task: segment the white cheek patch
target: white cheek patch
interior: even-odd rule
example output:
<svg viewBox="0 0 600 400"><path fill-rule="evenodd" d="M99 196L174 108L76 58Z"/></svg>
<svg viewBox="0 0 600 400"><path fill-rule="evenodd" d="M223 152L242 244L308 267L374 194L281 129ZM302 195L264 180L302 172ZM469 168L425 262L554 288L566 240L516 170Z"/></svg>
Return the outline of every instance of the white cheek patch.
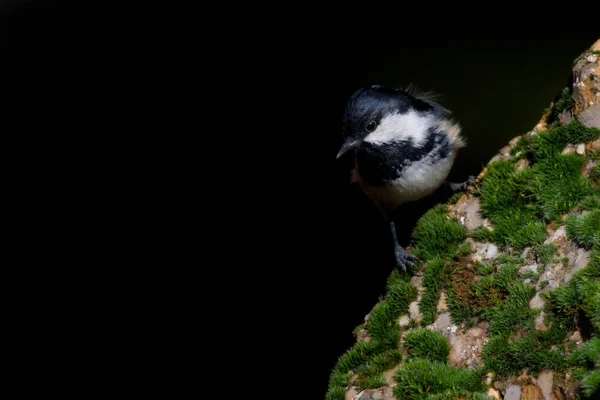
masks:
<svg viewBox="0 0 600 400"><path fill-rule="evenodd" d="M427 136L427 131L433 124L433 118L428 114L419 113L411 109L409 112L404 114L394 113L383 118L375 131L366 136L364 140L369 143L378 144L407 140L412 140L415 147L421 147L425 141Z"/></svg>

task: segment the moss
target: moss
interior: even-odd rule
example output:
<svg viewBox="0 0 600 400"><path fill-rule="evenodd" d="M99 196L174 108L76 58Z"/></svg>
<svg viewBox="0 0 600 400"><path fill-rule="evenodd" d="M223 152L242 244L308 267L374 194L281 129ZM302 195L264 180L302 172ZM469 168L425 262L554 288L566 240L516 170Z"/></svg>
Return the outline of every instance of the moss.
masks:
<svg viewBox="0 0 600 400"><path fill-rule="evenodd" d="M530 185L534 180L533 172L529 169L522 170L516 173L512 163L507 161L497 161L489 165L488 173L484 177L481 189L482 194L481 199L482 214L491 220L495 227L494 231L490 232L493 241L503 245L510 245L520 249L529 245L541 243L546 238L545 226L536 214L535 205L531 203L534 196L536 188Z"/></svg>
<svg viewBox="0 0 600 400"><path fill-rule="evenodd" d="M571 92L570 87L565 87L561 92L558 99L555 103L549 115L548 122L552 122L556 121L561 113L566 110L570 110L574 107L575 103L571 96Z"/></svg>
<svg viewBox="0 0 600 400"><path fill-rule="evenodd" d="M494 265L489 263L484 263L486 264L482 264L478 267L477 272L479 275L484 276L492 274L494 271L495 273L495 267Z"/></svg>
<svg viewBox="0 0 600 400"><path fill-rule="evenodd" d="M447 396L440 398L453 398L448 396L457 395L461 393L466 393L481 392L486 389L482 382L483 376L480 370L476 369L463 369L455 368L443 363L419 359L415 359L408 362L396 372L395 378L398 383L393 390L398 400L411 399L417 400L429 398L429 396L438 395L442 395Z"/></svg>
<svg viewBox="0 0 600 400"><path fill-rule="evenodd" d="M569 362L572 366L585 367L589 369L594 367L595 363L600 359L600 336L593 338L571 354L569 358Z"/></svg>
<svg viewBox="0 0 600 400"><path fill-rule="evenodd" d="M413 254L423 261L429 261L438 256L454 256L459 246L467 237L466 229L457 222L456 218L448 219L448 211L447 206L443 204L439 204L423 215L419 220L412 234L412 240L415 245L415 250Z"/></svg>
<svg viewBox="0 0 600 400"><path fill-rule="evenodd" d="M535 288L518 281L510 283L507 289L508 293L505 298L501 300L497 306L481 311L482 316L490 321L489 333L493 335L513 333L520 325L524 320L530 316L530 311L528 307L528 302L535 294Z"/></svg>
<svg viewBox="0 0 600 400"><path fill-rule="evenodd" d="M329 389L327 393L326 392L325 400L345 400L345 387L341 386L336 386L336 387Z"/></svg>
<svg viewBox="0 0 600 400"><path fill-rule="evenodd" d="M408 351L409 359L417 358L446 363L451 349L448 339L443 336L438 332L425 328L419 328L407 333L405 339L404 346Z"/></svg>
<svg viewBox="0 0 600 400"><path fill-rule="evenodd" d="M600 210L600 192L597 192L583 199L580 205L581 209L590 211L595 210Z"/></svg>
<svg viewBox="0 0 600 400"><path fill-rule="evenodd" d="M373 389L381 387L387 384L385 379L382 374L378 374L373 376L359 377L354 383L360 390L369 389Z"/></svg>
<svg viewBox="0 0 600 400"><path fill-rule="evenodd" d="M385 299L376 304L366 325L366 328L373 339L382 343L387 347L394 348L398 345L400 338L400 333L397 320L401 315L407 313L409 305L417 296L417 289L408 282L400 281L391 281L388 286L388 292Z"/></svg>
<svg viewBox="0 0 600 400"><path fill-rule="evenodd" d="M490 233L494 241L502 245L509 245L521 250L525 247L542 243L547 236L545 228L548 222L568 212L576 206L585 198L593 193L593 185L580 173L585 159L577 154L554 155L535 164L532 168L515 172L513 164L509 161L497 161L491 164L482 184L482 214L491 220L496 229Z"/></svg>
<svg viewBox="0 0 600 400"><path fill-rule="evenodd" d="M550 244L545 244L539 245L535 248L537 260L543 264L547 264L553 262L557 253L558 249L558 245L552 243L548 243Z"/></svg>
<svg viewBox="0 0 600 400"><path fill-rule="evenodd" d="M582 200L593 192L593 188L590 182L581 174L582 168L585 162L584 158L577 154L570 154L557 156L540 162L534 167L534 173L539 177L538 181L538 186L535 198L537 201L539 212L537 213L547 221L558 218L563 214L568 212L578 205Z"/></svg>
<svg viewBox="0 0 600 400"><path fill-rule="evenodd" d="M482 358L484 361L486 369L495 373L497 378L505 378L510 376L519 375L524 368L528 368L531 373L536 373L548 368L556 371L560 371L565 369L567 365L566 359L564 354L560 349L552 350L548 348L544 348L536 336L532 334L516 340L509 340L509 337L500 335L492 337L482 351Z"/></svg>
<svg viewBox="0 0 600 400"><path fill-rule="evenodd" d="M476 241L484 243L493 240L493 236L492 231L482 226L481 226L477 228L471 233L471 237Z"/></svg>
<svg viewBox="0 0 600 400"><path fill-rule="evenodd" d="M579 245L587 249L591 249L600 239L600 210L595 210L583 215L569 215L565 221L567 234L569 238Z"/></svg>
<svg viewBox="0 0 600 400"><path fill-rule="evenodd" d="M424 325L428 325L433 323L437 317L437 305L439 301L440 291L443 286L445 275L444 277L445 264L439 256L427 264L424 271L423 286L425 287L425 291L423 294L419 303L419 309L423 316L421 323Z"/></svg>
<svg viewBox="0 0 600 400"><path fill-rule="evenodd" d="M448 200L448 204L453 205L457 203L460 198L464 195L464 193L458 192L457 192Z"/></svg>
<svg viewBox="0 0 600 400"><path fill-rule="evenodd" d="M600 138L600 129L587 127L580 123L578 119L573 119L569 124L563 125L557 125L545 132L541 132L534 136L530 144L530 150L532 154L533 161L537 161L553 157L561 153L567 144L573 144L586 143L594 140Z"/></svg>
<svg viewBox="0 0 600 400"><path fill-rule="evenodd" d="M586 374L581 381L582 393L588 398L598 398L594 396L600 395L600 369L597 369Z"/></svg>
<svg viewBox="0 0 600 400"><path fill-rule="evenodd" d="M590 178L592 182L596 185L596 187L600 186L600 164L599 164L595 166L590 175Z"/></svg>
<svg viewBox="0 0 600 400"><path fill-rule="evenodd" d="M518 140L514 147L510 150L510 155L515 156L517 155L515 154L521 153L519 157L523 157L526 156L529 149L529 141L526 136L521 136Z"/></svg>

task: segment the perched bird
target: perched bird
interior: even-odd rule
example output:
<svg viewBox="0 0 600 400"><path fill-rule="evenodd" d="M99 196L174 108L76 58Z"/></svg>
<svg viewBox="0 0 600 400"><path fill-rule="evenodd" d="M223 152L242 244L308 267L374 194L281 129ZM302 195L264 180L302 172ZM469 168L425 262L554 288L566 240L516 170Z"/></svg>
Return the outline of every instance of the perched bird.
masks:
<svg viewBox="0 0 600 400"><path fill-rule="evenodd" d="M431 194L443 185L453 191L466 190L469 185L474 183L473 177L462 183L453 183L446 180L459 149L467 146L461 135L461 126L450 118L450 112L435 101L431 94L418 92L413 88L403 89L388 88L378 85L360 88L349 99L343 117L343 143L336 158L348 153L353 155L352 182L358 183L367 196L375 203L389 224L394 241L396 265L405 271L414 265L416 257L408 254L398 242L395 223L398 206L408 202L413 202Z"/></svg>

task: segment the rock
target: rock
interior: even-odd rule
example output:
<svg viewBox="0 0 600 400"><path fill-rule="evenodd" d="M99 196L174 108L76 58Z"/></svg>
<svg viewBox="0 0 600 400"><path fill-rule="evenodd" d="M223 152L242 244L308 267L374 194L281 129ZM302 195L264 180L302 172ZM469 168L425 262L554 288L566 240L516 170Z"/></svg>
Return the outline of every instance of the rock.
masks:
<svg viewBox="0 0 600 400"><path fill-rule="evenodd" d="M573 119L572 112L571 114L570 110L564 110L559 116L559 120L564 124L569 124Z"/></svg>
<svg viewBox="0 0 600 400"><path fill-rule="evenodd" d="M520 171L529 167L530 163L531 162L527 159L525 158L521 158L515 165L515 169L516 171Z"/></svg>
<svg viewBox="0 0 600 400"><path fill-rule="evenodd" d="M399 323L400 327L406 327L409 325L410 321L410 319L408 315L405 315L400 318Z"/></svg>
<svg viewBox="0 0 600 400"><path fill-rule="evenodd" d="M537 264L531 264L533 265L524 266L519 269L520 274L521 273L524 273L528 271L535 272L537 272L538 266Z"/></svg>
<svg viewBox="0 0 600 400"><path fill-rule="evenodd" d="M523 387L522 394L520 398L523 400L545 400L544 396L541 390L537 387L533 385L528 385Z"/></svg>
<svg viewBox="0 0 600 400"><path fill-rule="evenodd" d="M357 388L355 387L350 387L346 392L345 400L353 400L357 397L359 393Z"/></svg>
<svg viewBox="0 0 600 400"><path fill-rule="evenodd" d="M551 395L553 383L553 371L545 370L540 373L538 379L537 377L536 383L540 390L543 395L541 399L550 400Z"/></svg>
<svg viewBox="0 0 600 400"><path fill-rule="evenodd" d="M414 275L411 279L410 281L411 285L415 286L419 292L423 292L425 289L422 285L423 280L423 276L418 275Z"/></svg>
<svg viewBox="0 0 600 400"><path fill-rule="evenodd" d="M482 328L480 329L487 330L489 327L489 322L484 320L477 324L477 327Z"/></svg>
<svg viewBox="0 0 600 400"><path fill-rule="evenodd" d="M371 340L371 338L367 330L363 329L362 329L358 331L356 337L358 342L359 341L367 341Z"/></svg>
<svg viewBox="0 0 600 400"><path fill-rule="evenodd" d="M600 91L600 61L597 55L589 52L589 54L579 59L573 68L573 84L572 97L577 103L576 110L579 111L578 119L584 125L590 127L600 128L600 107L598 94Z"/></svg>
<svg viewBox="0 0 600 400"><path fill-rule="evenodd" d="M585 153L585 143L580 143L582 144L578 144L576 150L577 154L584 155Z"/></svg>
<svg viewBox="0 0 600 400"><path fill-rule="evenodd" d="M397 384L394 378L395 374L399 368L399 366L397 366L393 368L384 372L383 374L384 378L385 379L388 386L392 386Z"/></svg>
<svg viewBox="0 0 600 400"><path fill-rule="evenodd" d="M523 252L521 256L521 258L526 259L531 251L531 247L526 247Z"/></svg>
<svg viewBox="0 0 600 400"><path fill-rule="evenodd" d="M582 269L586 267L589 263L591 255L591 251L583 248L578 248L573 265L572 269L567 274L564 278L564 282L567 283L572 279L573 275Z"/></svg>
<svg viewBox="0 0 600 400"><path fill-rule="evenodd" d="M535 319L535 325L536 329L544 331L548 329L548 328L544 323L545 313L542 311Z"/></svg>
<svg viewBox="0 0 600 400"><path fill-rule="evenodd" d="M580 343L582 339L581 334L579 331L575 331L568 339L577 344L579 344Z"/></svg>
<svg viewBox="0 0 600 400"><path fill-rule="evenodd" d="M597 104L581 112L578 117L579 121L584 125L588 127L600 128L600 105Z"/></svg>
<svg viewBox="0 0 600 400"><path fill-rule="evenodd" d="M585 177L589 178L591 173L598 163L598 161L594 160L587 160L585 164L584 165L584 169L583 173Z"/></svg>
<svg viewBox="0 0 600 400"><path fill-rule="evenodd" d="M574 145L572 144L568 144L564 149L562 152L563 155L572 154L576 152L576 149Z"/></svg>
<svg viewBox="0 0 600 400"><path fill-rule="evenodd" d="M504 396L504 400L520 400L521 396L521 387L517 385L510 385L507 389L505 394Z"/></svg>
<svg viewBox="0 0 600 400"><path fill-rule="evenodd" d="M465 226L468 231L471 232L478 227L483 226L483 219L480 210L480 199L477 197L468 195L461 197L457 203L448 207L452 215L458 219L460 224Z"/></svg>
<svg viewBox="0 0 600 400"><path fill-rule="evenodd" d="M529 305L530 309L542 309L545 303L543 299L540 296L539 292L537 293L536 293L534 297L529 301Z"/></svg>
<svg viewBox="0 0 600 400"><path fill-rule="evenodd" d="M440 299L437 306L437 310L440 314L441 313L448 311L447 300L447 296L445 291L442 291L440 295Z"/></svg>
<svg viewBox="0 0 600 400"><path fill-rule="evenodd" d="M565 241L567 237L566 232L566 226L562 225L549 237L544 241L545 244L554 243L558 244L563 242Z"/></svg>
<svg viewBox="0 0 600 400"><path fill-rule="evenodd" d="M476 244L474 252L471 257L475 262L485 260L491 260L495 259L498 255L498 248L495 244L487 242L489 243L478 243Z"/></svg>
<svg viewBox="0 0 600 400"><path fill-rule="evenodd" d="M388 386L384 387L375 389L367 389L363 391L356 396L355 396L354 400L395 400L392 389Z"/></svg>
<svg viewBox="0 0 600 400"><path fill-rule="evenodd" d="M488 341L486 333L484 330L478 327L473 327L463 332L453 329L455 326L454 324L450 329L448 336L447 336L452 347L449 356L449 364L457 367L470 368L474 368L484 365L480 354Z"/></svg>
<svg viewBox="0 0 600 400"><path fill-rule="evenodd" d="M423 315L420 311L418 304L420 300L419 298L411 303L410 302L409 308L409 312L410 318L418 323L422 320Z"/></svg>
<svg viewBox="0 0 600 400"><path fill-rule="evenodd" d="M443 334L444 334L450 330L451 322L450 314L449 312L445 312L438 315L438 317L433 325L433 329Z"/></svg>
<svg viewBox="0 0 600 400"><path fill-rule="evenodd" d="M489 388L487 393L488 397L492 398L493 399L501 400L500 394L497 389Z"/></svg>
<svg viewBox="0 0 600 400"><path fill-rule="evenodd" d="M488 246L485 258L489 260L494 259L497 257L498 253L498 248L495 244L491 243Z"/></svg>

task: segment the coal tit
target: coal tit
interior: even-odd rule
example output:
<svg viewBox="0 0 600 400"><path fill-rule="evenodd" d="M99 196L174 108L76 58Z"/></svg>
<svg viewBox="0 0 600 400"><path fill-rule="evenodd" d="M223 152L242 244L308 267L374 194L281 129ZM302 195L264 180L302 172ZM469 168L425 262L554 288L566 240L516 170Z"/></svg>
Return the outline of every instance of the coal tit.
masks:
<svg viewBox="0 0 600 400"><path fill-rule="evenodd" d="M395 247L396 265L406 271L408 267L414 267L415 256L407 254L405 250L398 242L395 223L397 207L404 203L416 201L430 195L443 185L454 191L464 190L475 181L473 177L462 183L453 183L446 180L459 150L467 145L461 135L461 126L450 118L450 111L441 106L429 93L420 93L413 88L397 89L375 85L359 89L349 99L343 117L343 143L336 158L348 153L353 156L352 181L357 183L383 214L390 227Z"/></svg>

